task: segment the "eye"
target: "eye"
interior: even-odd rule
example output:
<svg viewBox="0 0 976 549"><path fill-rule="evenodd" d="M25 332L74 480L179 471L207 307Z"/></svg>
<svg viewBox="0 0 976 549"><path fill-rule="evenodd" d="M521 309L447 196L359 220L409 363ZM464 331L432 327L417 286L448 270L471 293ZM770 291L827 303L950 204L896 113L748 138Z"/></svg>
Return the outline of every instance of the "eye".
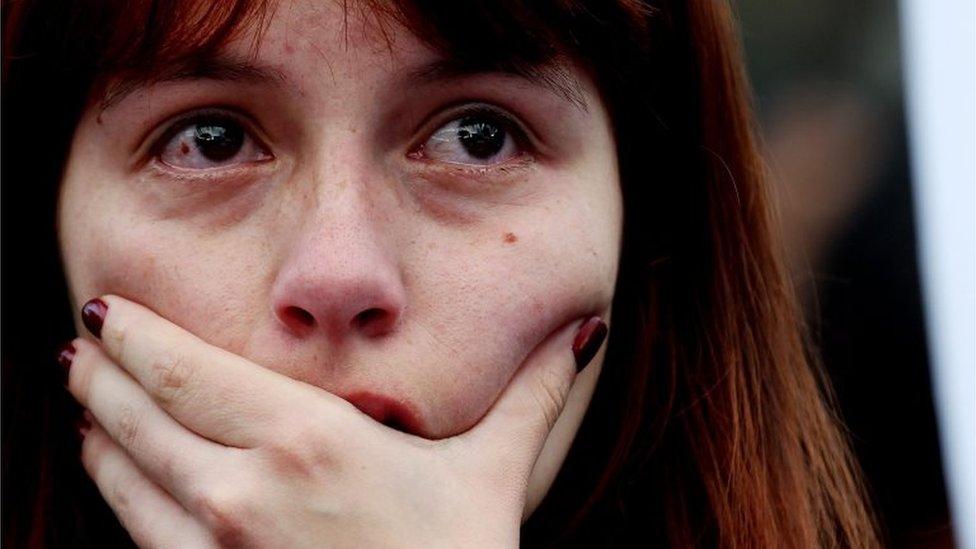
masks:
<svg viewBox="0 0 976 549"><path fill-rule="evenodd" d="M157 149L157 156L161 162L175 168L197 170L226 167L245 163L258 162L271 159L271 155L254 138L244 125L233 116L225 113L200 113L178 122L165 135Z"/></svg>
<svg viewBox="0 0 976 549"><path fill-rule="evenodd" d="M434 131L415 153L418 156L434 161L460 165L488 166L498 164L517 156L522 152L518 144L520 134L516 124L500 114L485 111L468 113L454 119Z"/></svg>

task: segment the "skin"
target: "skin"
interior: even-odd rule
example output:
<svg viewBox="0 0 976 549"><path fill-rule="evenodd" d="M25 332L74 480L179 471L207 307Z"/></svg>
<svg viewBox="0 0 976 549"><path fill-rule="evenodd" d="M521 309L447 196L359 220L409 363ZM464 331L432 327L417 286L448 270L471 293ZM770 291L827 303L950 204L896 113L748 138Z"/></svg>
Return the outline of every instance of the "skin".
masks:
<svg viewBox="0 0 976 549"><path fill-rule="evenodd" d="M594 315L609 318L619 257L622 209L611 124L591 80L573 65L560 68L577 80L584 107L522 76L487 73L422 82L409 78L416 69L440 58L405 30L393 28L391 47L357 17L349 16L345 33L340 8L299 1L281 3L252 58L248 37L229 45L225 54L261 67L271 78L177 80L139 87L102 110L98 103L87 111L76 130L59 201L59 232L69 288L78 309L87 299L111 293L108 327L116 310L136 310L147 319L125 339L129 354L107 348L109 338L78 340L69 386L97 422L86 440L86 467L105 483L135 477L176 516L206 525L198 540L213 540L213 521L200 516L197 498L165 500L179 491L135 449L141 436L191 456L193 436L211 443L232 427L205 434L191 425L195 416L175 414L152 387L152 366L192 347L185 362L203 370L231 355L241 362L226 375L246 380L231 393L213 375L191 391L200 415L238 400L278 403L257 414L228 409L220 418L254 421L241 429L276 426L248 440L256 449L319 441L326 449L361 441L365 453L342 458L372 463L376 476L364 479L334 471L278 484L274 493L307 490L308 481L364 486L397 468L384 461L396 455L467 496L447 506L500 518L480 521L495 530L485 538L511 543L511 522L528 515L545 495L569 448L599 375L602 353L577 377L569 347L582 320ZM174 119L197 108L232 108L256 138L242 159L204 168L168 165L156 153ZM459 115L455 106L471 102L496 106L518 121L529 136L510 157L486 166L470 166L455 143L437 149L428 138ZM430 453L404 451L404 438L412 449L453 448L452 463L473 462L488 455L498 458L492 467L518 462L505 495L481 501L472 485L507 474L479 467L437 468ZM413 411L416 421L395 431L357 411L346 400L382 421L363 399L363 394L382 395ZM354 418L346 439L286 436L326 429L309 424L306 391L323 401L321 416ZM142 417L173 417L166 436L150 431L119 441L119 406ZM93 380L116 379L124 369L135 379L112 406ZM375 523L418 504L410 499L372 515ZM138 538L151 545L161 533L140 527ZM457 443L487 425L479 444ZM442 513L446 502L439 500L422 519ZM359 530L311 528L308 532L354 532ZM270 421L277 408L291 423ZM150 367L140 378L136 354ZM292 532L310 526L310 521L288 525ZM207 471L206 459L186 470ZM457 486L448 479L476 479Z"/></svg>

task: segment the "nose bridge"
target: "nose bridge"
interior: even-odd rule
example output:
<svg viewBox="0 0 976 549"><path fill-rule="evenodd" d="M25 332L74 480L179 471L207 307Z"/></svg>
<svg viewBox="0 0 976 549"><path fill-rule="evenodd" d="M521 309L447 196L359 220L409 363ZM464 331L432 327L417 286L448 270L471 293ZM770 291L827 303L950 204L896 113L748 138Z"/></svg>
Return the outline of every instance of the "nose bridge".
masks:
<svg viewBox="0 0 976 549"><path fill-rule="evenodd" d="M375 203L376 197L368 194L368 182L363 181L370 176L352 167L340 168L337 162L326 166L315 175L312 190L312 205L303 227L303 237L310 241L329 245L331 241L338 243L346 239L363 244L379 244L376 239L381 231L377 224L377 209Z"/></svg>
<svg viewBox="0 0 976 549"><path fill-rule="evenodd" d="M394 245L381 190L373 182L380 174L371 173L366 162L358 162L349 152L340 152L330 161L319 161L308 176L304 216L290 252L281 268L273 295L275 315L286 329L296 336L305 337L320 331L335 340L352 334L370 337L384 334L395 328L405 306L406 297L400 274L399 259Z"/></svg>
<svg viewBox="0 0 976 549"><path fill-rule="evenodd" d="M390 196L393 191L383 184L384 175L377 162L369 156L370 147L361 134L348 124L343 129L337 121L325 130L317 153L310 163L308 177L312 202L305 229L313 238L324 235L336 237L351 236L363 239L372 238L382 239L386 232L385 220L389 219Z"/></svg>
<svg viewBox="0 0 976 549"><path fill-rule="evenodd" d="M391 221L397 219L393 210L399 204L394 196L395 190L385 183L385 176L375 159L369 158L367 144L357 142L361 139L355 132L349 132L344 139L336 139L335 146L325 148L334 152L315 165L312 190L313 202L312 211L303 227L304 236L317 246L344 250L348 257L347 265L352 268L375 268L374 260L392 266L395 262L394 228Z"/></svg>
<svg viewBox="0 0 976 549"><path fill-rule="evenodd" d="M377 208L362 185L343 180L335 184L320 185L315 193L315 204L310 215L302 225L300 245L296 247L296 258L312 275L333 277L365 277L369 272L384 273L395 265L388 233Z"/></svg>

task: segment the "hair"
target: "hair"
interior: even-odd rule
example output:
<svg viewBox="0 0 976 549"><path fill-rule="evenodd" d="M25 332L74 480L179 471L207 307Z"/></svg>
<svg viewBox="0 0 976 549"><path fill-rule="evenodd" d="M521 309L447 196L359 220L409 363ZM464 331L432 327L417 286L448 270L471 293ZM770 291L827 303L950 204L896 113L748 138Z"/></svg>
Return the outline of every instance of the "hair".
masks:
<svg viewBox="0 0 976 549"><path fill-rule="evenodd" d="M563 468L543 504L522 528L525 545L614 546L637 540L680 547L872 547L878 544L873 515L823 374L810 350L793 291L783 267L756 137L733 13L726 2L715 0L501 0L456 2L363 0L342 5L372 18L379 28L400 23L437 51L497 66L531 68L560 57L576 60L593 76L613 122L625 212L622 251L607 358L590 407ZM149 76L166 64L199 60L274 17L274 5L263 2L151 0L87 2L25 0L4 3L3 252L4 256L3 441L3 521L5 546L106 545L129 539L82 471L70 419L77 412L54 365L55 345L74 334L55 230L57 193L74 130L82 113L99 98L107 78L120 75Z"/></svg>

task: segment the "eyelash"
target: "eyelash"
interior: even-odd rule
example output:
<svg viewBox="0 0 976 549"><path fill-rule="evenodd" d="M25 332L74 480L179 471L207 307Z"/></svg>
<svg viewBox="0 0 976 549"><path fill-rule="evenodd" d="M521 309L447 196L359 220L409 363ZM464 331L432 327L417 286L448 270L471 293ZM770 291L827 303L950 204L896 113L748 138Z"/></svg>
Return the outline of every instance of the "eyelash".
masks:
<svg viewBox="0 0 976 549"><path fill-rule="evenodd" d="M420 126L424 131L418 130L414 132L422 136L413 141L406 156L419 160L424 160L417 154L422 152L423 144L431 138L437 130L456 120L468 117L483 117L499 124L512 138L520 149L519 156L534 152L533 140L530 136L530 132L512 115L503 109L490 104L469 102L454 108L449 107L423 122ZM498 169L509 162L505 162L492 166L468 166L472 171L480 173L487 169ZM454 164L451 168L464 169L463 165Z"/></svg>
<svg viewBox="0 0 976 549"><path fill-rule="evenodd" d="M413 160L437 167L444 171L472 177L481 177L496 173L504 175L531 161L536 149L532 135L517 118L501 108L490 104L466 102L454 108L448 106L419 125L419 138L411 141L405 156ZM499 125L513 140L518 150L516 156L496 164L474 165L440 162L423 157L423 146L438 130L455 121L467 117L483 117ZM235 108L217 106L199 109L177 116L151 141L145 157L169 169L183 172L204 171L170 166L161 160L161 153L171 140L186 129L209 119L221 118L233 121L273 160L275 156L263 137L264 133L251 117ZM210 172L237 169L254 162L209 169Z"/></svg>
<svg viewBox="0 0 976 549"><path fill-rule="evenodd" d="M167 144L181 132L196 124L215 119L223 119L232 121L240 126L250 138L254 140L256 144L266 151L270 151L271 148L267 146L264 136L265 132L245 113L233 107L215 106L196 109L176 116L170 121L164 124L161 132L155 132L159 135L149 137L151 144L147 151L147 157L152 158L157 158Z"/></svg>

